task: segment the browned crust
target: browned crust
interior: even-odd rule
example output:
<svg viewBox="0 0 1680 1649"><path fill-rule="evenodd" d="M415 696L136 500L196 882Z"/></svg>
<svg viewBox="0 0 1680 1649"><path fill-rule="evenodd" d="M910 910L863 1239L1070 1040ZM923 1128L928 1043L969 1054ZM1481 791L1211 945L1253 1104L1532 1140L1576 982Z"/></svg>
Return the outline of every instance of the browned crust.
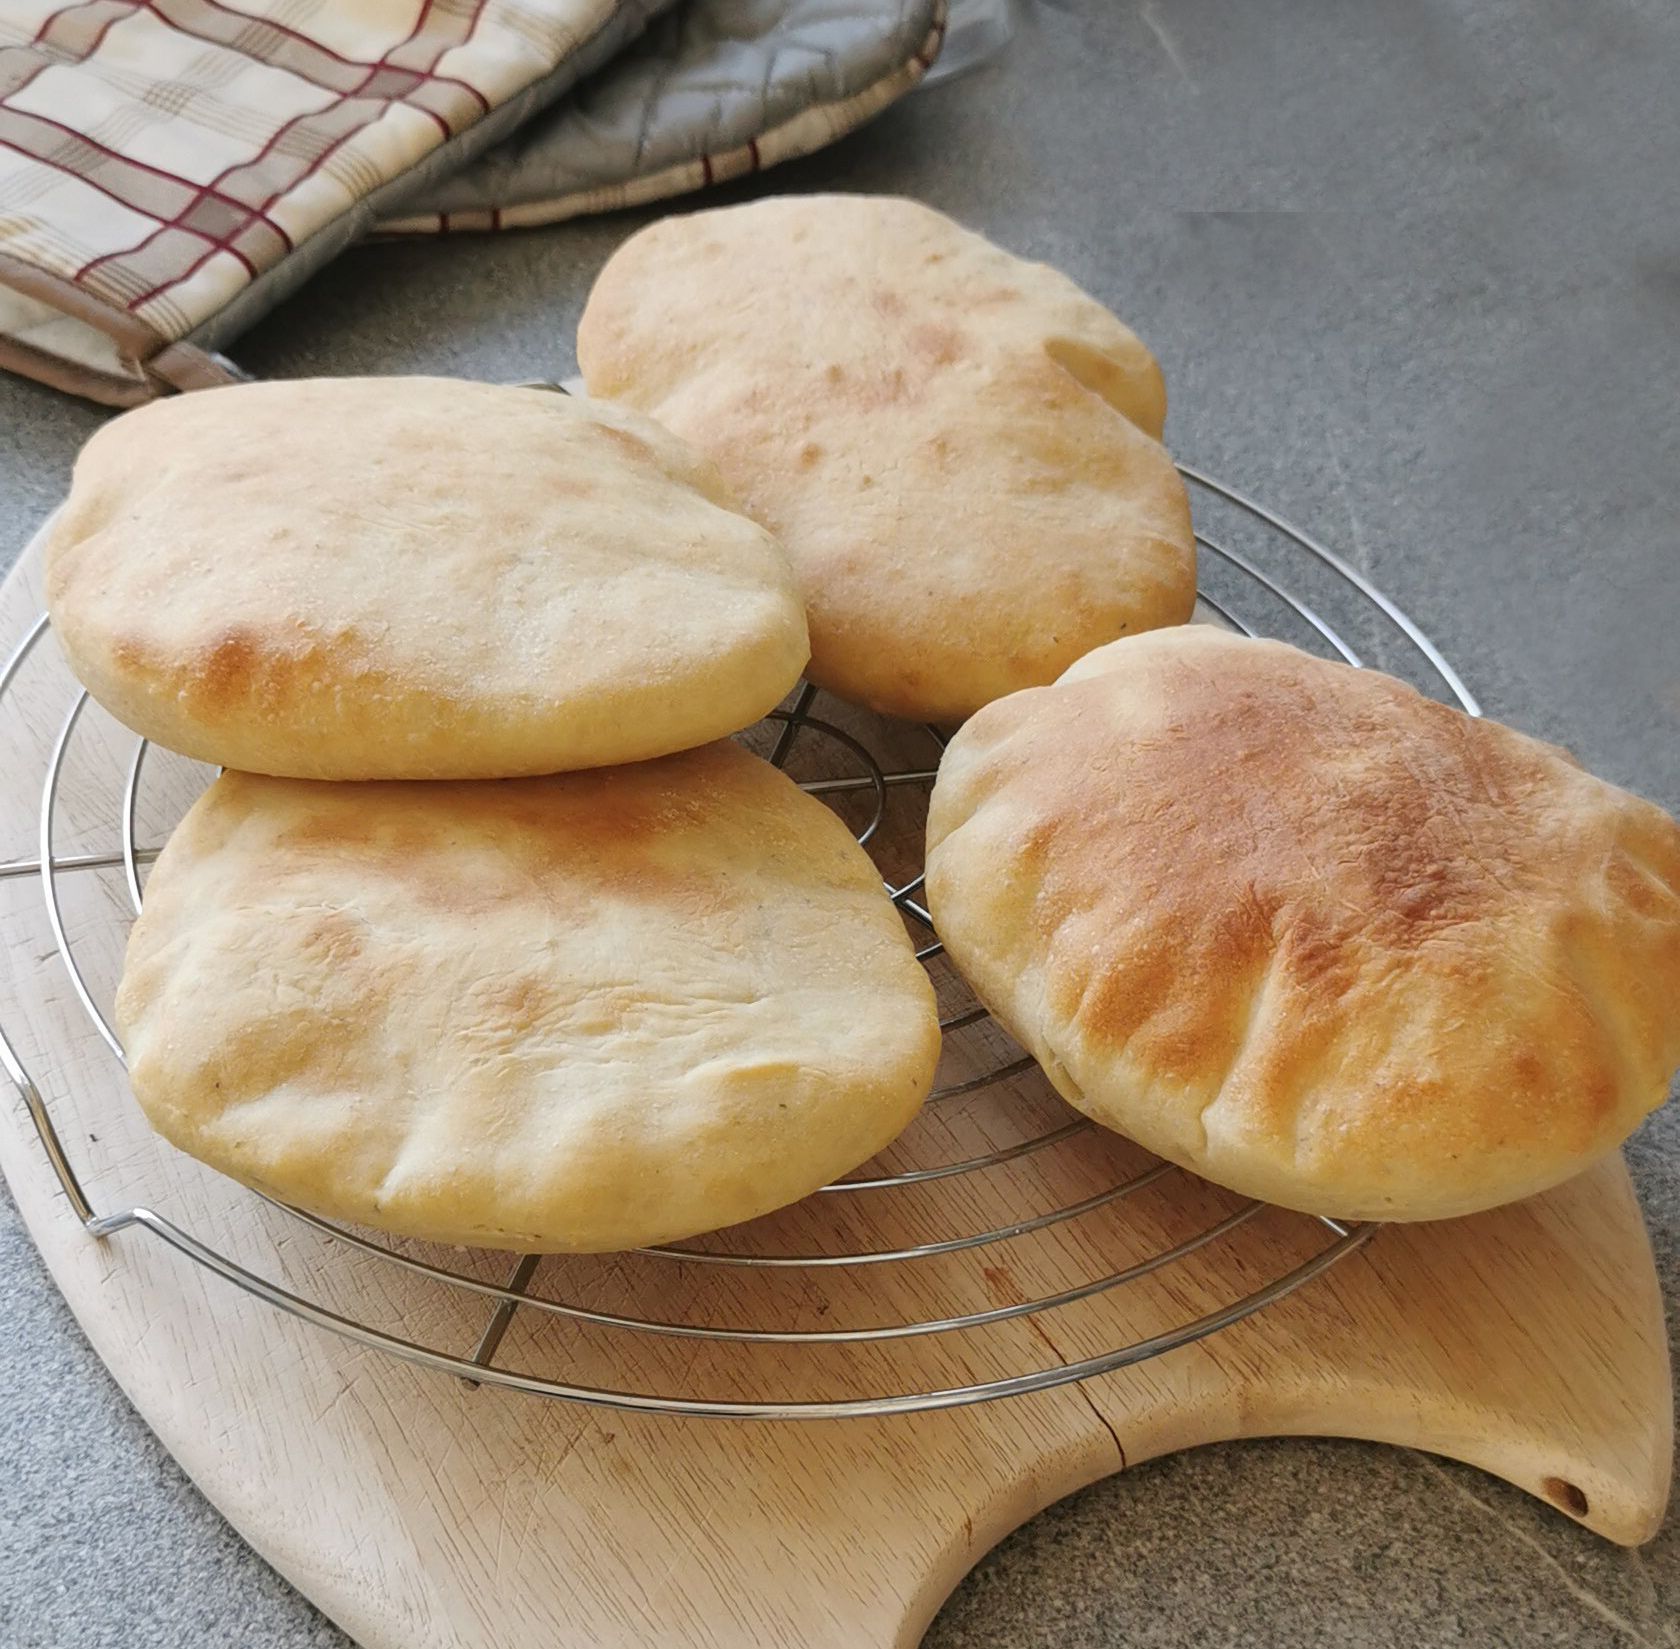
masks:
<svg viewBox="0 0 1680 1649"><path fill-rule="evenodd" d="M1099 655L1107 669L991 706L952 741L930 816L929 895L949 952L1013 1029L1060 1068L1068 1094L1100 1119L1236 1187L1319 1214L1426 1218L1506 1201L1564 1178L1619 1142L1665 1095L1680 1052L1680 829L1656 807L1585 774L1564 751L1425 699L1397 680L1198 627L1119 642Z"/></svg>

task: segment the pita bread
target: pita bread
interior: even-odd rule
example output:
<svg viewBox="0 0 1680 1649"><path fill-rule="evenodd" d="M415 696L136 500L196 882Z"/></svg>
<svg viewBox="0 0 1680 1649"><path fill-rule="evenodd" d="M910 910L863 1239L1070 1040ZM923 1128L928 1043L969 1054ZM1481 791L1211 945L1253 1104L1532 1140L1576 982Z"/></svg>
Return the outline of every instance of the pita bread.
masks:
<svg viewBox="0 0 1680 1649"><path fill-rule="evenodd" d="M505 783L344 785L226 774L192 807L155 866L129 946L116 1008L136 1096L157 1130L184 1150L263 1192L321 1214L415 1237L525 1251L614 1251L746 1220L801 1197L879 1151L909 1123L930 1087L940 1042L932 989L873 865L837 817L770 765L728 742L632 767Z"/></svg>
<svg viewBox="0 0 1680 1649"><path fill-rule="evenodd" d="M923 205L892 198L818 196L775 199L663 219L633 236L603 268L580 323L577 356L590 390L646 411L709 454L750 513L780 538L793 560L809 611L812 680L847 698L896 715L952 722L1015 689L1048 682L1090 648L1119 636L1187 620L1194 604L1195 550L1185 489L1159 437L1165 399L1156 362L1128 329L1060 273L1013 257Z"/></svg>
<svg viewBox="0 0 1680 1649"><path fill-rule="evenodd" d="M736 512L712 468L675 438L636 415L542 391L436 379L350 379L251 384L163 399L113 421L89 441L47 544L47 596L55 628L76 673L100 703L134 730L197 759L251 771L318 778L481 778L540 773L635 760L701 744L749 725L778 702L798 678L808 651L803 615L785 557L769 535Z"/></svg>
<svg viewBox="0 0 1680 1649"><path fill-rule="evenodd" d="M1396 680L1199 626L1102 648L1055 685L990 706L950 741L931 803L927 888L939 931L956 966L1075 1106L1169 1159L1243 1193L1321 1216L1406 1220L1460 1215L1546 1190L1617 1146L1666 1095L1680 1055L1680 827L1655 806L1584 773L1564 751L1432 702Z"/></svg>

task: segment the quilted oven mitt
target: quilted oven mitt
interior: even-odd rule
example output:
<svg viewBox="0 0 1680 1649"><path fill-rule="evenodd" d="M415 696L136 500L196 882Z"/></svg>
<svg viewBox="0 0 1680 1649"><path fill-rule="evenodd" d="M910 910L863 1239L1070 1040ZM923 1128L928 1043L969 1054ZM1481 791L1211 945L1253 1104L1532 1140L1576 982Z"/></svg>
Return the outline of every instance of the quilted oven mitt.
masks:
<svg viewBox="0 0 1680 1649"><path fill-rule="evenodd" d="M669 198L813 152L859 126L919 83L939 53L946 29L946 0L684 0L602 70L500 144L448 178L422 184L381 228L395 232L447 232L527 226Z"/></svg>
<svg viewBox="0 0 1680 1649"><path fill-rule="evenodd" d="M149 0L7 0L0 7L0 364L111 405L131 405L165 391L217 382L230 375L213 352L418 187L456 170L609 58L669 0Z"/></svg>

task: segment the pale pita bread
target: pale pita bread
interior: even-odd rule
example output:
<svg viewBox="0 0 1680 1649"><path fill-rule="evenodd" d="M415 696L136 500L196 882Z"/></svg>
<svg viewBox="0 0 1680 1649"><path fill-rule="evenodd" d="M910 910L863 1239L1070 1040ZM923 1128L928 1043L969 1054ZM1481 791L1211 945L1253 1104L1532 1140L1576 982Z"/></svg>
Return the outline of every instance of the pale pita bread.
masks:
<svg viewBox="0 0 1680 1649"><path fill-rule="evenodd" d="M809 612L812 681L891 714L954 721L1002 694L1049 681L1088 649L1122 635L1188 620L1195 600L1195 549L1185 488L1158 438L1166 404L1157 363L1132 332L1060 273L1013 257L923 205L888 197L789 197L663 219L633 235L601 271L579 326L578 358L590 390L648 412L711 456L750 513L779 536L793 560Z"/></svg>
<svg viewBox="0 0 1680 1649"><path fill-rule="evenodd" d="M547 392L437 379L277 381L163 399L113 421L89 441L47 544L47 596L55 628L75 671L97 700L135 731L204 761L265 773L322 778L479 778L541 773L636 760L704 743L747 726L776 704L798 678L808 650L803 614L784 555L768 534L736 512L711 466L673 437L637 415Z"/></svg>
<svg viewBox="0 0 1680 1649"><path fill-rule="evenodd" d="M347 785L224 774L192 808L155 865L130 943L116 1010L136 1095L155 1127L182 1149L280 1200L334 1217L416 1237L529 1251L612 1251L741 1222L799 1198L879 1151L909 1123L929 1089L940 1044L932 989L873 865L836 816L769 764L727 742L632 767L505 783Z"/></svg>

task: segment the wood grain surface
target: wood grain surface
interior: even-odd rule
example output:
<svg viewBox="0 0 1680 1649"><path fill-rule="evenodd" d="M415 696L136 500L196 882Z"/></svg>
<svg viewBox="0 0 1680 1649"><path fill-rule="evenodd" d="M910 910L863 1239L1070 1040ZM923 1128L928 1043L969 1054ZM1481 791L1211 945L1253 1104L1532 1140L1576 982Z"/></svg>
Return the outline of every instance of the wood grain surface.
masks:
<svg viewBox="0 0 1680 1649"><path fill-rule="evenodd" d="M1646 1540L1664 1515L1672 1452L1671 1386L1658 1286L1641 1218L1619 1158L1533 1202L1463 1221L1382 1231L1360 1252L1280 1303L1208 1340L1090 1381L980 1406L857 1420L678 1419L526 1396L407 1364L275 1309L134 1226L100 1240L74 1216L18 1096L0 1103L0 1166L60 1288L115 1377L202 1490L277 1568L369 1649L535 1649L539 1645L914 1645L948 1591L989 1544L1049 1502L1131 1462L1213 1440L1281 1433L1348 1435L1416 1446L1484 1466L1617 1542ZM138 1117L118 1063L77 1000L34 874L0 876L0 1023L56 1119L66 1151L100 1214L145 1204L241 1266L324 1307L420 1344L470 1355L495 1305L309 1226L163 1146ZM827 1345L719 1342L624 1331L521 1306L496 1357L500 1365L582 1385L729 1400L808 1400L929 1391L1068 1363L1173 1327L1278 1277L1331 1240L1317 1222L1268 1209L1176 1263L1082 1302L970 1331ZM859 1267L739 1268L636 1255L542 1261L529 1283L533 1296L701 1327L860 1328L994 1309L1122 1270L1213 1225L1243 1205L1174 1170L1135 1194L1047 1228L950 1254ZM1126 1141L1089 1128L994 1168L886 1191L823 1196L696 1246L760 1254L889 1249L994 1229L1093 1196L1150 1164ZM0 705L0 861L33 861L40 847L42 778L75 690L48 635ZM883 1173L965 1159L1058 1129L1072 1117L1034 1072L936 1103L879 1165ZM91 707L67 741L52 830L57 855L114 855L134 738ZM63 929L94 1006L108 1012L131 908L120 864L60 875ZM137 840L155 845L205 779L205 769L154 751L139 785ZM924 789L892 790L876 851L889 878L915 867ZM933 765L932 739L847 712L823 697L815 705L901 766ZM1013 1049L983 1021L949 1036L942 1085L995 1068ZM40 612L34 550L0 592L0 652L8 652ZM796 776L861 771L841 746L807 730L788 758ZM510 1259L397 1244L401 1252L497 1283ZM946 1012L971 1000L936 961Z"/></svg>

